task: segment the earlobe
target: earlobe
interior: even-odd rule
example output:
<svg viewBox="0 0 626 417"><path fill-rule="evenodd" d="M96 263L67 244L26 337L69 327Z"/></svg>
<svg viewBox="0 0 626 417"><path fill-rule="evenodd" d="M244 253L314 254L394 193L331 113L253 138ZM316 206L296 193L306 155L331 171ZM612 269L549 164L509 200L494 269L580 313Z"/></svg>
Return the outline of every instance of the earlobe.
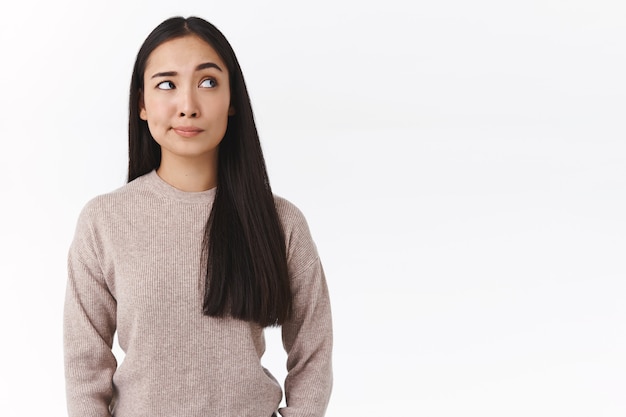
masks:
<svg viewBox="0 0 626 417"><path fill-rule="evenodd" d="M145 108L143 97L143 91L140 91L139 94L139 101L138 105L139 109L139 116L141 120L147 121L147 114Z"/></svg>
<svg viewBox="0 0 626 417"><path fill-rule="evenodd" d="M230 106L228 112L228 116L232 116L235 115L236 111L235 113L235 108L232 106Z"/></svg>

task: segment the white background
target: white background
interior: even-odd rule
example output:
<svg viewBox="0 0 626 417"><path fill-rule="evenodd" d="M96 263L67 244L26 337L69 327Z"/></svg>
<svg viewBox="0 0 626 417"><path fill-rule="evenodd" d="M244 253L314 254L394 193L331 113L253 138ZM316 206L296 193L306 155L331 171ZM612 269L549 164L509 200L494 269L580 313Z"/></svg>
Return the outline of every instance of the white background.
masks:
<svg viewBox="0 0 626 417"><path fill-rule="evenodd" d="M123 185L126 173L127 97L132 64L141 42L153 27L171 15L198 15L212 21L231 40L246 76L274 190L299 206L307 218L323 260L332 297L335 329L335 385L327 416L626 416L626 3L620 0L430 1L184 1L117 1L93 2L68 0L51 2L2 2L0 33L0 175L2 187L0 211L0 415L5 416L66 416L62 354L62 309L65 284L65 259L79 211L88 199ZM284 377L284 359L274 332L265 361L279 379Z"/></svg>

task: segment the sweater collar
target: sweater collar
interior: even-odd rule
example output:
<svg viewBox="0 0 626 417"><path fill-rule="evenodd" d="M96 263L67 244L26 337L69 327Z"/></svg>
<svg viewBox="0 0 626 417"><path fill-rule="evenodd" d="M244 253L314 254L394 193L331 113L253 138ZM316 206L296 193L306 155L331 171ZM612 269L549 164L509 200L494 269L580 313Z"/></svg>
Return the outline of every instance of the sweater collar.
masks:
<svg viewBox="0 0 626 417"><path fill-rule="evenodd" d="M215 196L216 191L216 187L205 191L195 192L189 192L178 189L166 182L154 170L145 175L145 181L159 194L165 197L179 201L194 203L205 203L212 202Z"/></svg>

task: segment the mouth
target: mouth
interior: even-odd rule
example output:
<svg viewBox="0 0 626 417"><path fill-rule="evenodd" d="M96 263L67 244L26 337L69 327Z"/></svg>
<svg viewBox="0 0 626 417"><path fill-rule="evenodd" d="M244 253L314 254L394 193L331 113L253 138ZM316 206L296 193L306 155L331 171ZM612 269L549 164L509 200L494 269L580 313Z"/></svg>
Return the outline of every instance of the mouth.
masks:
<svg viewBox="0 0 626 417"><path fill-rule="evenodd" d="M177 134L180 136L185 137L193 137L203 132L204 130L200 128L191 126L179 126L177 127L173 127L172 130Z"/></svg>

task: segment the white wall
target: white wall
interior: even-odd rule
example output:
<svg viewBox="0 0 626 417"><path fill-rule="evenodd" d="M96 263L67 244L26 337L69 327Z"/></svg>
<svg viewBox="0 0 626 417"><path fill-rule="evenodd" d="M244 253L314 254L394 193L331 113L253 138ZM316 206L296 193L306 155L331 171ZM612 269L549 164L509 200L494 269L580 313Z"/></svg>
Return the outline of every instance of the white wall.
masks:
<svg viewBox="0 0 626 417"><path fill-rule="evenodd" d="M79 211L89 198L121 186L125 178L127 93L132 63L141 42L154 26L171 15L199 15L215 23L232 42L246 75L274 190L297 204L307 217L324 262L333 301L336 339L335 386L327 416L626 416L626 217L626 3L620 0L464 1L267 1L95 1L3 2L0 30L0 121L2 198L0 208L0 327L1 331L0 412L3 416L65 416L61 329L66 255ZM272 345L265 360L278 377L284 376L280 346Z"/></svg>

